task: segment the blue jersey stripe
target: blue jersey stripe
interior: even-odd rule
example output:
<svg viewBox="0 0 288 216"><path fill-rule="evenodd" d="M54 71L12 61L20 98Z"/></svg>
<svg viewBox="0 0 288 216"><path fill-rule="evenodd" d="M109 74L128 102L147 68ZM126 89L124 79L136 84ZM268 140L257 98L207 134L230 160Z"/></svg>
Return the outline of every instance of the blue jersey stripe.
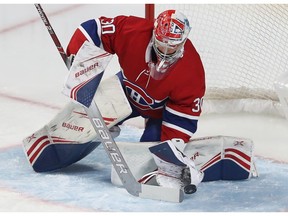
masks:
<svg viewBox="0 0 288 216"><path fill-rule="evenodd" d="M96 46L100 47L101 43L101 40L99 35L98 34L98 27L96 22L93 18L92 20L89 20L81 24L81 26L82 26L93 41Z"/></svg>
<svg viewBox="0 0 288 216"><path fill-rule="evenodd" d="M164 121L173 125L175 125L186 130L191 132L193 134L196 132L197 128L197 126L198 120L186 118L182 116L176 115L172 113L165 109L163 113L163 121Z"/></svg>

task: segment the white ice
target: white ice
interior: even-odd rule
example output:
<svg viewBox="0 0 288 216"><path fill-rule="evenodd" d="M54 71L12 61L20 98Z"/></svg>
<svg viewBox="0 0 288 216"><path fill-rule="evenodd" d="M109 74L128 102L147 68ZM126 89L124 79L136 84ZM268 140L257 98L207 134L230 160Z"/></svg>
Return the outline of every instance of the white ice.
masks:
<svg viewBox="0 0 288 216"><path fill-rule="evenodd" d="M59 172L47 174L41 174L33 172L25 157L22 147L22 139L34 132L50 121L68 101L61 93L67 70L33 4L19 5L0 5L0 55L1 63L0 76L0 156L0 211L121 211L176 211L180 212L187 211L221 212L240 211L265 211L288 212L288 189L287 185L288 173L288 146L286 142L288 138L288 122L285 118L244 113L223 115L217 114L203 115L199 121L199 128L195 137L222 135L243 137L252 139L255 145L255 152L257 165L260 177L249 181L233 182L218 182L202 183L197 194L185 198L184 203L178 204L139 199L131 196L122 188L118 188L110 184L110 163L101 147L78 163ZM120 14L144 16L143 4L128 5L43 5L52 25L62 44L65 48L74 30L82 21L100 16L114 16ZM123 133L117 140L124 141L136 141L141 132L142 120L127 123L122 129ZM109 76L120 69L115 58L109 67L105 76Z"/></svg>

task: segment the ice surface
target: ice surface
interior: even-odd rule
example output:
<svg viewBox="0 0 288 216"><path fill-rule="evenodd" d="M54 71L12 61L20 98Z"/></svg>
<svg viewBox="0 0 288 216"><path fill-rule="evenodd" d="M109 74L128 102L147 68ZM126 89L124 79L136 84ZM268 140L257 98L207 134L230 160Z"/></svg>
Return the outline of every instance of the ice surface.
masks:
<svg viewBox="0 0 288 216"><path fill-rule="evenodd" d="M110 179L110 175L111 167L110 162L102 146L99 147L88 156L79 162L67 168L54 172L42 174L35 173L31 168L23 154L22 147L19 145L7 148L0 152L1 157L0 166L1 177L0 178L1 186L26 195L50 202L87 210L92 211L118 211L132 212L136 211L147 212L155 211L172 212L185 212L189 211L206 212L214 212L247 211L251 212L266 211L287 211L288 193L287 181L288 175L288 168L287 164L276 163L270 160L257 157L256 162L260 176L247 181L226 181L208 182L200 184L197 193L192 195L185 195L185 199L182 203L178 204L138 198L132 196L123 188L119 188L111 184ZM122 136L117 138L117 141L136 141L140 134L141 130L127 126L122 126Z"/></svg>

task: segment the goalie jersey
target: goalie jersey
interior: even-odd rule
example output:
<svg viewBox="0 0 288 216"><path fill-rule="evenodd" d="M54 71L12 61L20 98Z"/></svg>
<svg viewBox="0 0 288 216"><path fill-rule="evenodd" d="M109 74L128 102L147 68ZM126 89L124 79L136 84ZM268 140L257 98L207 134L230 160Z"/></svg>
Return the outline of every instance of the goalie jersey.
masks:
<svg viewBox="0 0 288 216"><path fill-rule="evenodd" d="M153 27L153 23L143 18L131 16L118 16L114 18L101 17L98 19L89 20L83 23L77 28L70 41L67 48L67 56L76 55L82 44L87 40L94 43L97 46L112 54L117 54L123 79L123 87L126 95L133 109L136 109L143 118L151 118L162 119L161 137L161 141L168 140L174 138L181 138L187 143L197 129L197 125L198 119L201 113L201 107L205 90L205 80L204 69L200 57L195 48L188 38L184 47L184 54L171 69L166 77L160 80L155 80L150 76L148 64L152 59L153 51L151 42Z"/></svg>

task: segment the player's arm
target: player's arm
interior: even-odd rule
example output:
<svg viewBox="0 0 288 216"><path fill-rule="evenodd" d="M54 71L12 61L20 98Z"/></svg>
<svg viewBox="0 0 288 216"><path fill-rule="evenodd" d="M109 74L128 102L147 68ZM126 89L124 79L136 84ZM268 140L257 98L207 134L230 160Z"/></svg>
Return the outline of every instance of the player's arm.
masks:
<svg viewBox="0 0 288 216"><path fill-rule="evenodd" d="M203 99L202 97L198 97L193 101L195 108L193 108L190 106L178 106L178 105L171 102L167 103L166 109L164 110L163 117L162 130L161 139L162 141L166 140L170 140L174 138L181 138L185 143L188 142L195 132L196 132L199 115L201 112L201 104ZM193 111L190 110L195 110L195 112Z"/></svg>
<svg viewBox="0 0 288 216"><path fill-rule="evenodd" d="M72 59L78 52L81 47L85 41L89 41L96 46L112 54L115 54L116 39L121 31L123 23L122 21L127 18L124 16L120 16L113 18L101 17L96 19L92 19L84 22L77 28L71 38L67 47L67 51L66 51L68 58Z"/></svg>
<svg viewBox="0 0 288 216"><path fill-rule="evenodd" d="M197 127L199 116L201 115L202 109L203 98L205 93L206 88L205 77L205 73L203 65L199 55L195 49L190 41L187 41L185 46L186 50L185 55L180 64L177 68L177 82L173 83L173 91L171 91L169 95L169 99L163 112L163 119L162 128L161 141L170 140L174 138L182 139L186 143L192 138L193 134L197 131Z"/></svg>
<svg viewBox="0 0 288 216"><path fill-rule="evenodd" d="M201 113L201 108L203 97L205 90L205 83L204 76L198 76L198 82L192 81L196 79L189 79L186 77L174 87L165 108L163 112L161 143L155 146L149 148L149 149L158 168L156 179L159 185L168 187L183 188L186 193L193 193L197 190L197 186L202 180L204 176L202 172L197 169L193 161L183 153L186 144L196 131L198 119Z"/></svg>
<svg viewBox="0 0 288 216"><path fill-rule="evenodd" d="M186 144L190 140L193 135L197 130L197 125L199 117L202 111L201 107L202 107L204 92L201 88L199 90L197 89L194 90L195 93L190 95L185 94L185 91L179 91L178 101L169 100L166 105L165 109L163 113L163 118L161 139L162 141L169 140L176 138L181 138Z"/></svg>
<svg viewBox="0 0 288 216"><path fill-rule="evenodd" d="M162 186L182 189L189 194L196 192L198 184L203 180L204 174L199 170L197 168L192 160L183 153L186 144L195 132L197 129L197 124L199 116L201 112L202 96L196 97L191 106L186 105L184 106L179 105L170 100L166 105L163 115L162 130L161 138L162 142L155 146L150 147L149 149L158 168L156 179L157 183Z"/></svg>

